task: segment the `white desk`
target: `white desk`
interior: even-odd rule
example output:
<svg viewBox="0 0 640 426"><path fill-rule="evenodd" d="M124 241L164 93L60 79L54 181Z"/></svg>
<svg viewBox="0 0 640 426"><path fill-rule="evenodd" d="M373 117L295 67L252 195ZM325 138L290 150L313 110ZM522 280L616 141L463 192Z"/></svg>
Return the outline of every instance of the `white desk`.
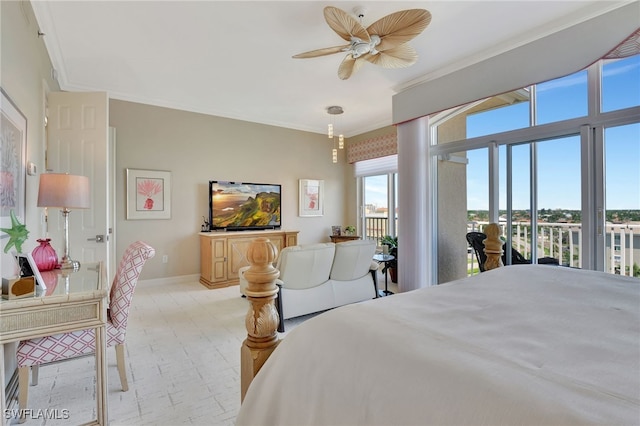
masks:
<svg viewBox="0 0 640 426"><path fill-rule="evenodd" d="M6 406L4 360L4 344L11 342L80 330L94 328L96 335L96 385L97 419L89 424L107 425L107 412L106 329L108 291L102 263L88 263L82 265L79 271L59 270L49 271L42 273L47 287L46 294L38 294L33 297L0 301L0 384L1 424L7 424L11 421L5 417ZM30 407L43 409L48 407Z"/></svg>

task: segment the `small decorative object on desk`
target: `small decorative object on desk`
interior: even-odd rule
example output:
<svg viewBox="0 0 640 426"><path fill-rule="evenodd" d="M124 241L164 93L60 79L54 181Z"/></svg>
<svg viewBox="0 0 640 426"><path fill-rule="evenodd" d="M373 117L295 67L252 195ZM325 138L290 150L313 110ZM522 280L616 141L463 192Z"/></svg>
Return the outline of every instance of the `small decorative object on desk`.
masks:
<svg viewBox="0 0 640 426"><path fill-rule="evenodd" d="M11 222L12 228L0 228L0 231L4 232L9 235L9 239L6 244L4 249L4 253L8 253L10 248L14 246L18 253L22 253L22 245L27 239L29 232L24 224L21 224L15 214L14 210L10 211Z"/></svg>
<svg viewBox="0 0 640 426"><path fill-rule="evenodd" d="M48 238L44 239L38 239L37 241L40 245L34 248L32 252L33 259L34 259L37 266L40 271L48 271L54 269L58 264L58 260L57 255L54 249L50 244L51 239Z"/></svg>
<svg viewBox="0 0 640 426"><path fill-rule="evenodd" d="M332 226L332 235L335 236L340 236L341 234L341 227L339 226Z"/></svg>
<svg viewBox="0 0 640 426"><path fill-rule="evenodd" d="M349 225L345 227L345 235L354 235L356 231L356 229L354 226L350 225Z"/></svg>

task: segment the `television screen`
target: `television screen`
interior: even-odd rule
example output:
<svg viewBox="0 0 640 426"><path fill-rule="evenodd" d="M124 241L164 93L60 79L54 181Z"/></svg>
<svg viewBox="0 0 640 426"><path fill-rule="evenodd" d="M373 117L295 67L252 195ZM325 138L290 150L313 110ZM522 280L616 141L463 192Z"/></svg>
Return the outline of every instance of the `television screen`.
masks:
<svg viewBox="0 0 640 426"><path fill-rule="evenodd" d="M263 184L222 181L209 181L209 190L210 225L212 230L219 229L237 230L250 229L275 229L281 227L281 184Z"/></svg>

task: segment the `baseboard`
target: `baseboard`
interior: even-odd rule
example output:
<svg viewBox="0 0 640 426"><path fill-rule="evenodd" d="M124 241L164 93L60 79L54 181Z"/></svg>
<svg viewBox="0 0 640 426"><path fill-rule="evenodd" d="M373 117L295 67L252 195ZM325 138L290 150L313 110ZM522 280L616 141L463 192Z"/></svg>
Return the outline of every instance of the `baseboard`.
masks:
<svg viewBox="0 0 640 426"><path fill-rule="evenodd" d="M190 282L199 283L200 274L190 274L192 275L187 275L168 277L152 279L140 280L138 281L138 285L148 286L157 285L176 284Z"/></svg>

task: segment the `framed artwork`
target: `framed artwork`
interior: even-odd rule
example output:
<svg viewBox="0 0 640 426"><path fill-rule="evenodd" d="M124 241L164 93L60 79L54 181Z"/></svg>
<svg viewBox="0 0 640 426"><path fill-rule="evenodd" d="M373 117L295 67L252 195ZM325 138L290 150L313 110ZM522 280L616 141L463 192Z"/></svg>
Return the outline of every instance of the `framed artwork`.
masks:
<svg viewBox="0 0 640 426"><path fill-rule="evenodd" d="M332 235L335 236L341 236L341 226L332 226Z"/></svg>
<svg viewBox="0 0 640 426"><path fill-rule="evenodd" d="M10 214L11 210L15 211L16 216L24 220L25 208L26 164L26 143L27 119L8 96L4 90L0 88L1 95L0 106L0 224L3 228L10 223Z"/></svg>
<svg viewBox="0 0 640 426"><path fill-rule="evenodd" d="M324 198L323 189L324 191L324 180L299 179L299 216L304 217L323 216Z"/></svg>
<svg viewBox="0 0 640 426"><path fill-rule="evenodd" d="M171 219L171 173L168 171L164 171L133 169L126 169L126 220L147 219Z"/></svg>
<svg viewBox="0 0 640 426"><path fill-rule="evenodd" d="M47 287L31 253L19 253L21 254L13 253L20 270L19 275L22 277L35 277L36 283L42 290L46 290Z"/></svg>

